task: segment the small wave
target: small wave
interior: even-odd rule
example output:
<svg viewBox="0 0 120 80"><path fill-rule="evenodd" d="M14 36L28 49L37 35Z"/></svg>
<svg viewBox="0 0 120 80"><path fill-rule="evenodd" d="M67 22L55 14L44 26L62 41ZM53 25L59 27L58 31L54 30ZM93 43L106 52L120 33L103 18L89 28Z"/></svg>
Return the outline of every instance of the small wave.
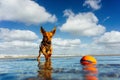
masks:
<svg viewBox="0 0 120 80"><path fill-rule="evenodd" d="M52 72L57 73L81 73L83 71L81 70L73 69L61 68L57 68L52 70L54 71Z"/></svg>
<svg viewBox="0 0 120 80"><path fill-rule="evenodd" d="M112 72L108 72L110 73L102 73L98 75L104 77L108 77L115 78L113 77L117 78L120 78L120 74L118 73Z"/></svg>
<svg viewBox="0 0 120 80"><path fill-rule="evenodd" d="M106 67L104 66L109 67L120 67L120 64L98 64L98 67Z"/></svg>

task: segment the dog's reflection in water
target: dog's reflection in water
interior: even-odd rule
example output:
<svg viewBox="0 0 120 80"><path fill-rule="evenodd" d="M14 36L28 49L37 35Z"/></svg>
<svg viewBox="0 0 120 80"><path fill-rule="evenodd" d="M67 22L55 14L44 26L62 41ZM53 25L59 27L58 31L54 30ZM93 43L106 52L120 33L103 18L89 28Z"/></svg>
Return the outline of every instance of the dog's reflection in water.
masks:
<svg viewBox="0 0 120 80"><path fill-rule="evenodd" d="M51 60L47 60L49 61L42 62L38 61L38 68L39 68L37 77L32 77L24 79L25 80L52 80L52 64Z"/></svg>
<svg viewBox="0 0 120 80"><path fill-rule="evenodd" d="M43 62L38 61L38 67L39 69L38 74L38 78L41 80L52 80L52 64L51 60Z"/></svg>

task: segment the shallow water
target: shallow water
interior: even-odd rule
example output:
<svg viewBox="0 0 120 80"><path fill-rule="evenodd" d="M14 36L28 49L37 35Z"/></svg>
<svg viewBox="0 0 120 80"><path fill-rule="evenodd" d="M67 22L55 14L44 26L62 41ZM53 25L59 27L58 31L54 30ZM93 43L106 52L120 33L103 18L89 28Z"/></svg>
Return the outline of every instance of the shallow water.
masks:
<svg viewBox="0 0 120 80"><path fill-rule="evenodd" d="M80 61L81 57L68 57L56 58L52 58L51 62L44 62L44 58L41 58L41 62L39 63L34 59L0 59L0 80L120 80L120 56L95 56L98 62L97 66L91 67L83 67L80 63Z"/></svg>

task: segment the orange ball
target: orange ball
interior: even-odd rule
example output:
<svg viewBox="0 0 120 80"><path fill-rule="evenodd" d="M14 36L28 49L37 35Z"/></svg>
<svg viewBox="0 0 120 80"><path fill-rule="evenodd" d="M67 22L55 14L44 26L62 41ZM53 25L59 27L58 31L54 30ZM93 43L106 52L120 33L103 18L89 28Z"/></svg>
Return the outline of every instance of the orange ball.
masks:
<svg viewBox="0 0 120 80"><path fill-rule="evenodd" d="M83 56L81 60L80 61L82 65L88 65L93 64L93 65L97 64L97 60L92 56L88 55L87 56Z"/></svg>

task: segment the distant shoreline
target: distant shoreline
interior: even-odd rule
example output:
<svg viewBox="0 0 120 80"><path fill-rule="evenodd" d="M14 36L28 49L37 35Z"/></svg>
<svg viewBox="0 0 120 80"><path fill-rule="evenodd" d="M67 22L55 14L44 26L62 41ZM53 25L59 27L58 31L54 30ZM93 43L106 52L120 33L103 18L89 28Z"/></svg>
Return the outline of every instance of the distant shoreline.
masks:
<svg viewBox="0 0 120 80"><path fill-rule="evenodd" d="M33 58L37 58L37 56L35 55L3 55L1 56L0 54L0 59L23 59L26 58L28 59L31 58L29 59ZM80 57L85 55L54 55L51 57L56 58L70 57ZM106 55L108 54L100 55L93 55L91 54L93 56L120 56L120 54L112 54ZM43 55L40 57L45 57ZM90 55L90 54L86 54L89 55Z"/></svg>

